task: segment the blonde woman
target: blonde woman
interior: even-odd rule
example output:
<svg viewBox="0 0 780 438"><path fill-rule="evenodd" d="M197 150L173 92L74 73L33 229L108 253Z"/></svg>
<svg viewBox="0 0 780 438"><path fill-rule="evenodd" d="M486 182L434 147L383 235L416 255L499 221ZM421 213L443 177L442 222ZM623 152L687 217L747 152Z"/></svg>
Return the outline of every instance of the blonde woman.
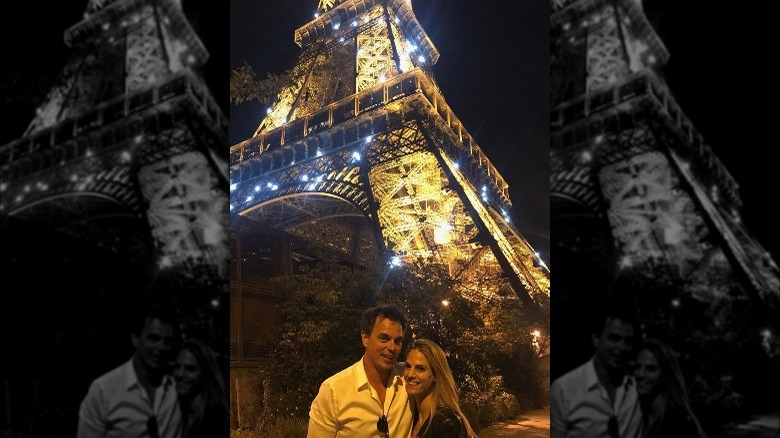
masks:
<svg viewBox="0 0 780 438"><path fill-rule="evenodd" d="M407 355L404 374L407 392L410 400L414 421L410 438L477 438L460 407L453 377L444 352L438 345L428 339L416 339Z"/></svg>

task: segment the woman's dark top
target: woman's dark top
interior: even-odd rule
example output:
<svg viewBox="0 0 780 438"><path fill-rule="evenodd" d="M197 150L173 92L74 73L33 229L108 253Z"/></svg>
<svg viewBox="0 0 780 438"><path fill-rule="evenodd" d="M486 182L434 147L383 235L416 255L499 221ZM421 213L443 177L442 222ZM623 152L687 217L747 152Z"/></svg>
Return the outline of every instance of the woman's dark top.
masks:
<svg viewBox="0 0 780 438"><path fill-rule="evenodd" d="M418 434L416 438L467 438L465 426L456 413L449 408L445 407L438 407L433 417L428 419L421 427L420 432L422 435ZM430 421L430 427L427 426Z"/></svg>
<svg viewBox="0 0 780 438"><path fill-rule="evenodd" d="M693 419L686 412L678 410L669 410L665 415L663 421L654 428L647 432L646 438L680 437L701 438L697 427Z"/></svg>

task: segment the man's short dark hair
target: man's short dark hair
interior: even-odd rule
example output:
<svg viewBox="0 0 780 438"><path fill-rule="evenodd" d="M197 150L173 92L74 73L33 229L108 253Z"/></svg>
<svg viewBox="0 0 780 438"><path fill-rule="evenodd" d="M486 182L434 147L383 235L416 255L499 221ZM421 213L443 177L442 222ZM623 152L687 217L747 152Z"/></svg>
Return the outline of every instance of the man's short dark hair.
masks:
<svg viewBox="0 0 780 438"><path fill-rule="evenodd" d="M403 331L406 331L407 325L407 320L400 308L393 304L381 304L364 310L361 316L360 323L361 334L363 332L370 334L377 317L382 317L401 324Z"/></svg>
<svg viewBox="0 0 780 438"><path fill-rule="evenodd" d="M591 333L600 337L606 324L613 320L619 320L630 325L634 328L636 334L638 331L636 315L631 306L624 303L609 303L596 309L596 314L591 325Z"/></svg>
<svg viewBox="0 0 780 438"><path fill-rule="evenodd" d="M175 331L176 327L176 322L175 313L171 306L156 303L154 304L148 304L139 306L135 311L130 322L130 326L131 332L137 336L140 336L147 322L152 320L157 319L163 322L171 324Z"/></svg>

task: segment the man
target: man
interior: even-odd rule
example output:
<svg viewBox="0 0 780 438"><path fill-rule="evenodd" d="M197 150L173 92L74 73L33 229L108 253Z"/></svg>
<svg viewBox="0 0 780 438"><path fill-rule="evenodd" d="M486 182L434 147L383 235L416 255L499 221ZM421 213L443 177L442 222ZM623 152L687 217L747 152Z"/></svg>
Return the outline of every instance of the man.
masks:
<svg viewBox="0 0 780 438"><path fill-rule="evenodd" d="M309 416L308 438L354 437L359 438L381 437L406 438L409 434L413 422L403 378L403 367L397 364L408 320L395 305L378 305L363 312L360 322L361 338L365 350L363 356L358 362L325 380L311 405Z"/></svg>
<svg viewBox="0 0 780 438"><path fill-rule="evenodd" d="M603 313L598 325L592 328L591 337L596 351L589 361L555 380L551 387L551 438L584 438L639 438L641 431L641 413L635 384L629 373L634 351L635 324L630 314L618 308L609 308Z"/></svg>
<svg viewBox="0 0 780 438"><path fill-rule="evenodd" d="M130 338L136 351L128 361L94 380L80 406L77 438L178 438L180 433L180 422L181 416L173 380L167 372L174 336L174 321L170 313L161 308L151 307L141 312L136 318Z"/></svg>

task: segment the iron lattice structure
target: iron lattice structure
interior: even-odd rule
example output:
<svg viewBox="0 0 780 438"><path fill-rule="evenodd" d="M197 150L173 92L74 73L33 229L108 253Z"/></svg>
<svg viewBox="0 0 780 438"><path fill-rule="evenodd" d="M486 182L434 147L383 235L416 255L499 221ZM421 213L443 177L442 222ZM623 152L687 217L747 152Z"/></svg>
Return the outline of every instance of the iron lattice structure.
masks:
<svg viewBox="0 0 780 438"><path fill-rule="evenodd" d="M716 156L677 103L660 73L670 54L648 22L640 2L596 0L562 1L551 1L551 176L552 218L555 245L581 261L591 259L616 271L629 267L637 271L654 272L657 283L673 278L685 284L686 291L702 300L715 300L733 294L735 287L762 307L777 309L780 286L780 270L770 255L750 234L740 219L741 203L738 184Z"/></svg>
<svg viewBox="0 0 780 438"><path fill-rule="evenodd" d="M506 182L449 107L429 71L440 55L414 16L409 1L351 0L322 5L317 18L295 31L295 40L302 50L287 87L280 91L277 100L252 137L230 148L231 211L238 238L249 229L279 230L294 239L337 252L341 257L366 266L420 261L444 266L452 277L460 280L463 296L484 301L521 300L530 310L538 310L537 295L549 295L549 273L526 240L515 230L506 213L511 205ZM257 253L256 249L244 249L242 254Z"/></svg>
<svg viewBox="0 0 780 438"><path fill-rule="evenodd" d="M227 142L227 120L207 88L199 70L210 56L186 19L178 0L91 0L82 21L67 29L63 38L72 51L58 81L21 138L0 148L0 210L4 216L26 221L39 221L88 245L95 245L143 263L185 271L202 267L227 279L227 162L217 154Z"/></svg>

